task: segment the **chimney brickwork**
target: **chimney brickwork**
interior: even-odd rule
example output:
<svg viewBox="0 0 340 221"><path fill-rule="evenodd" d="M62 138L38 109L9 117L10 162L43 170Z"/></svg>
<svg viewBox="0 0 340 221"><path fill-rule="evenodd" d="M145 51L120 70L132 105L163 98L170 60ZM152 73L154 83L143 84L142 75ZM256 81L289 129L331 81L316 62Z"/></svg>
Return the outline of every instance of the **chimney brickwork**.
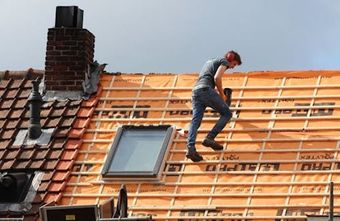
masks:
<svg viewBox="0 0 340 221"><path fill-rule="evenodd" d="M88 68L88 65L93 62L94 54L94 46L95 36L86 29L62 27L60 28L50 28L48 32L48 36L45 67L45 80L46 90L61 91L78 91L83 90L82 83L85 79L85 74Z"/></svg>

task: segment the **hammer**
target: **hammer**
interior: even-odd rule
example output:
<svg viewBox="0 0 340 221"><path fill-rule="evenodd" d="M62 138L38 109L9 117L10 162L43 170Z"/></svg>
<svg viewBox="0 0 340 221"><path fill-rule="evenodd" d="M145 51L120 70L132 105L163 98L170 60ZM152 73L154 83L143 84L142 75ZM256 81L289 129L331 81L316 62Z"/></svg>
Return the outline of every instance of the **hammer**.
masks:
<svg viewBox="0 0 340 221"><path fill-rule="evenodd" d="M231 104L232 93L232 89L230 88L224 88L224 91L223 89L225 96L226 94L227 100L226 98L226 103L228 106L229 108Z"/></svg>

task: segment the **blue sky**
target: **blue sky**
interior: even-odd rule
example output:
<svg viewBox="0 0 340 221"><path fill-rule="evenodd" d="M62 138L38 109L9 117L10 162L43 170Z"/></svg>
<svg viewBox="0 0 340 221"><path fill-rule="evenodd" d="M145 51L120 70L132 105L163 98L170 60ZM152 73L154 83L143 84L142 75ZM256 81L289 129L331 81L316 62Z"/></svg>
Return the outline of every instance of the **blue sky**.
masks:
<svg viewBox="0 0 340 221"><path fill-rule="evenodd" d="M66 0L0 0L0 62L0 70L25 70L31 67L38 69L44 69L45 52L47 37L47 29L54 26L55 14L55 8L59 5L77 5L84 10L84 28L88 29L96 36L95 49L95 59L102 63L108 63L107 70L113 72L170 72L175 73L198 72L207 59L222 55L229 49L233 49L239 52L243 61L243 65L234 71L289 70L307 70L340 69L340 1L334 0L240 0L235 1L223 0L86 0L79 1Z"/></svg>

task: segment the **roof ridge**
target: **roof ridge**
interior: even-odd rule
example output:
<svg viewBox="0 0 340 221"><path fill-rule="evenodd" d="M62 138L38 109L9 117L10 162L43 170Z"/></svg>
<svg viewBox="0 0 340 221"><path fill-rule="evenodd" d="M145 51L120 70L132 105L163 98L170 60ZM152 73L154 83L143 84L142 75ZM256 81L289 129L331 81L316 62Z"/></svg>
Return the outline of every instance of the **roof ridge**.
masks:
<svg viewBox="0 0 340 221"><path fill-rule="evenodd" d="M8 70L4 71L0 71L0 80L17 79L35 79L38 77L43 77L43 76L45 72L44 70L29 68L28 70L18 71L10 71Z"/></svg>

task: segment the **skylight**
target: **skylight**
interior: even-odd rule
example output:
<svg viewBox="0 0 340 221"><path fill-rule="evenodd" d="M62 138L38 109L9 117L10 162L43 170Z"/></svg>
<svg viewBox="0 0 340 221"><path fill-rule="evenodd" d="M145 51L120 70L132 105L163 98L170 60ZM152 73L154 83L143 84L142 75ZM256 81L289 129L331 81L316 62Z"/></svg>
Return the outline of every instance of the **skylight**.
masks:
<svg viewBox="0 0 340 221"><path fill-rule="evenodd" d="M169 144L170 146L175 129L169 125L164 125L160 126L124 126L118 129L115 139L112 145L107 159L102 172L103 176L108 177L113 177L136 178L140 177L147 178L157 178L161 169L164 164L164 159L166 155Z"/></svg>

